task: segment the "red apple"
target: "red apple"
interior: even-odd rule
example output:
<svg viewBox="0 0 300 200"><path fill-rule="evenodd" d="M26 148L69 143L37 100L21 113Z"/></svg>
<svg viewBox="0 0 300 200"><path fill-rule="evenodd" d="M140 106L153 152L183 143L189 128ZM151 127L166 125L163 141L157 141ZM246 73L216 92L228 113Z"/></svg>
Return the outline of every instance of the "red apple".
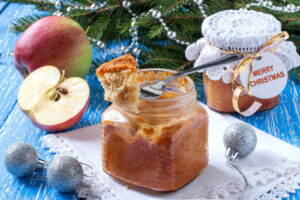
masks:
<svg viewBox="0 0 300 200"><path fill-rule="evenodd" d="M80 77L84 78L88 73L90 69L92 61L92 48L86 34L80 25L75 21L67 17L57 16L48 16L37 21L27 28L18 40L14 50L14 64L17 69L22 75L24 77L38 68L42 66L50 65L55 66L60 70L65 70L66 77Z"/></svg>
<svg viewBox="0 0 300 200"><path fill-rule="evenodd" d="M89 87L87 83L84 79L77 77L73 77L65 79L58 69L52 66L44 66L29 74L20 87L18 95L18 103L21 109L29 118L32 122L34 124L41 129L51 132L61 131L70 128L80 121L88 105L90 93Z"/></svg>

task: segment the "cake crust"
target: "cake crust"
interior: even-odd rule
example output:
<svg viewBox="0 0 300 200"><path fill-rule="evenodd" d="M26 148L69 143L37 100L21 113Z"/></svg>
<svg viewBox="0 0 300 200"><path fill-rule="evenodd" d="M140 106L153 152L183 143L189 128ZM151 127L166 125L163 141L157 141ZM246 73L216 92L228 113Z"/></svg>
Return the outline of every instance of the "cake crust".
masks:
<svg viewBox="0 0 300 200"><path fill-rule="evenodd" d="M125 54L127 55L124 55L115 59L101 65L100 65L96 71L96 75L98 76L102 76L106 73L116 73L120 72L124 70L130 70L133 72L137 72L136 65L137 67L137 63L134 59L130 54Z"/></svg>
<svg viewBox="0 0 300 200"><path fill-rule="evenodd" d="M103 64L96 70L96 74L103 87L105 91L104 96L105 100L109 101L118 106L126 110L131 112L138 113L139 94L139 87L138 76L136 67L137 63L134 59L130 54L127 54Z"/></svg>
<svg viewBox="0 0 300 200"><path fill-rule="evenodd" d="M102 116L101 134L102 154L103 170L110 175L126 183L156 191L164 192L177 190L187 184L204 170L208 163L207 145L208 139L208 117L206 111L199 105L195 105L193 113L187 116L170 122L166 124L162 124L152 127L160 132L155 131L146 136L141 130L144 124L140 124L137 120L130 119L131 117L120 111L112 105L105 112ZM120 123L121 119L126 121L126 123ZM153 133L156 137L150 137ZM114 116L113 120L109 119Z"/></svg>

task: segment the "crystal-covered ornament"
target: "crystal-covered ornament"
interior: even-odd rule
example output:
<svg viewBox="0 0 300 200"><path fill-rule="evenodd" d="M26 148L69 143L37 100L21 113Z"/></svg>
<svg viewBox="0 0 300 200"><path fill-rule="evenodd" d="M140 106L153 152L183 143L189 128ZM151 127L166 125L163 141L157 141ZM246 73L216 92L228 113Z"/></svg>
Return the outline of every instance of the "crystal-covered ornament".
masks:
<svg viewBox="0 0 300 200"><path fill-rule="evenodd" d="M75 158L68 156L56 156L50 164L47 171L47 179L49 184L60 192L70 192L76 190L77 187L82 183L83 177L83 169L81 164Z"/></svg>
<svg viewBox="0 0 300 200"><path fill-rule="evenodd" d="M5 153L4 158L4 164L8 172L17 177L24 177L32 174L38 167L39 160L38 155L35 149L30 145L26 143L20 142L12 144L8 147Z"/></svg>

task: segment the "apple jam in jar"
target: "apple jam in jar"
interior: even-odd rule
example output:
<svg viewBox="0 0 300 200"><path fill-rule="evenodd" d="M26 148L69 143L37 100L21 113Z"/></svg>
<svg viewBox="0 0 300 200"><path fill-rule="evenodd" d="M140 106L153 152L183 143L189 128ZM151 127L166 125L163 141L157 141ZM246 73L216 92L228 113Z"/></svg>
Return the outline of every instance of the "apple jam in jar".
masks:
<svg viewBox="0 0 300 200"><path fill-rule="evenodd" d="M114 177L129 184L146 188L157 191L171 191L176 190L188 183L200 173L208 165L208 117L206 111L201 105L197 103L195 87L193 82L189 77L185 76L173 81L168 87L164 95L158 99L150 100L139 99L138 114L123 109L113 104L102 113L101 129L102 157L104 171ZM140 87L156 81L164 79L168 76L173 74L175 71L160 69L146 69L138 71L139 75Z"/></svg>

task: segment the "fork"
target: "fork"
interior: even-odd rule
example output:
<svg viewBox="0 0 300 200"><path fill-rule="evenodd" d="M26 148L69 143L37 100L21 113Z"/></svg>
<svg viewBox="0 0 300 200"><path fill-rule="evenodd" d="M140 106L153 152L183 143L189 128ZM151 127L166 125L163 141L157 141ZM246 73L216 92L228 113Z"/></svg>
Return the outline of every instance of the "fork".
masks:
<svg viewBox="0 0 300 200"><path fill-rule="evenodd" d="M238 61L244 58L244 56L240 54L229 54L227 55L210 62L203 64L199 66L182 71L179 72L174 74L163 80L141 88L140 91L140 98L148 100L159 98L165 91L168 83L182 76L191 74L200 70L203 69L209 68L215 66L222 65Z"/></svg>

